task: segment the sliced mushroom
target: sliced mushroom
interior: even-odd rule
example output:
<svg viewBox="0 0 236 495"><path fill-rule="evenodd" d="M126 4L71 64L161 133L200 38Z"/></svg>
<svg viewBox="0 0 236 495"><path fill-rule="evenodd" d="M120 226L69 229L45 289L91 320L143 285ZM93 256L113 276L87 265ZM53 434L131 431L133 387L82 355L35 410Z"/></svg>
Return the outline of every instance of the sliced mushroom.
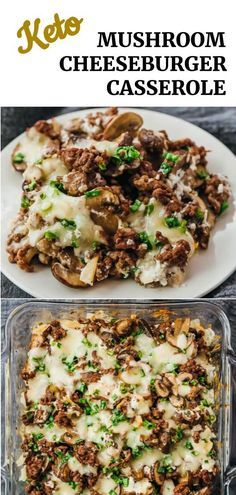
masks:
<svg viewBox="0 0 236 495"><path fill-rule="evenodd" d="M183 320L182 318L177 318L174 323L174 332L168 330L166 334L166 338L169 343L173 346L182 350L183 349L187 349L192 343L194 339L194 335L192 334L188 334L190 325L190 318L187 318Z"/></svg>
<svg viewBox="0 0 236 495"><path fill-rule="evenodd" d="M100 194L96 196L86 198L86 204L90 210L90 215L94 223L101 226L107 234L112 235L117 231L119 223L119 219L113 212L108 210L108 206L119 207L119 200L118 196L111 191L107 189L100 189Z"/></svg>
<svg viewBox="0 0 236 495"><path fill-rule="evenodd" d="M88 286L89 285L81 281L80 274L79 272L72 271L66 268L61 264L58 262L53 262L51 268L54 277L62 283L68 286L77 288L78 287L83 287L83 288Z"/></svg>
<svg viewBox="0 0 236 495"><path fill-rule="evenodd" d="M12 164L16 171L22 172L26 170L27 166L26 162L24 160L23 156L24 154L22 152L22 159L20 158L21 148L21 143L18 143L14 149L13 153L12 154ZM17 161L17 156L19 153L19 158Z"/></svg>
<svg viewBox="0 0 236 495"><path fill-rule="evenodd" d="M118 217L111 212L104 210L106 211L91 211L91 217L94 223L102 227L106 233L110 235L114 235L116 233L119 224Z"/></svg>
<svg viewBox="0 0 236 495"><path fill-rule="evenodd" d="M156 380L155 383L155 388L158 396L159 396L163 398L168 397L170 392L167 386L163 384L164 383L160 380Z"/></svg>
<svg viewBox="0 0 236 495"><path fill-rule="evenodd" d="M105 129L103 134L103 138L109 140L114 140L119 136L126 131L135 136L137 132L142 125L143 121L142 117L138 114L133 112L124 112L113 118L108 124Z"/></svg>
<svg viewBox="0 0 236 495"><path fill-rule="evenodd" d="M127 335L131 332L133 323L133 320L131 319L125 318L120 320L114 324L114 329L115 333L119 336L123 336Z"/></svg>

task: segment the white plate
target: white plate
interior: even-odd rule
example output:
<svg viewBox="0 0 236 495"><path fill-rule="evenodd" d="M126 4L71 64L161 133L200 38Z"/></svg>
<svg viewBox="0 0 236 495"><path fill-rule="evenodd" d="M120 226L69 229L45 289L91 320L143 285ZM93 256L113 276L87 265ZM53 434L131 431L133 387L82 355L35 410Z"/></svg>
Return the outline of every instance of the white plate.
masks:
<svg viewBox="0 0 236 495"><path fill-rule="evenodd" d="M205 146L208 150L212 150L208 156L210 171L226 175L229 179L233 194L233 199L228 210L218 220L208 249L195 254L190 263L185 282L181 287L145 288L137 284L132 280L110 280L100 283L89 289L75 289L67 287L61 284L52 276L49 268L40 265L34 273L28 273L18 268L16 264L9 264L5 250L7 234L10 220L15 216L19 207L22 179L21 174L16 172L11 165L11 154L21 135L13 141L2 151L2 216L3 220L2 237L2 271L9 279L22 289L33 296L40 298L57 298L64 299L73 298L77 299L84 298L115 298L130 299L134 298L141 299L148 298L157 299L192 298L201 296L209 292L225 280L236 269L236 158L229 149L214 137L198 127L178 118L166 114L145 110L136 110L144 118L144 127L157 130L166 129L171 139L189 137L199 145ZM71 113L58 117L59 122L64 122L73 117L87 115L88 109Z"/></svg>

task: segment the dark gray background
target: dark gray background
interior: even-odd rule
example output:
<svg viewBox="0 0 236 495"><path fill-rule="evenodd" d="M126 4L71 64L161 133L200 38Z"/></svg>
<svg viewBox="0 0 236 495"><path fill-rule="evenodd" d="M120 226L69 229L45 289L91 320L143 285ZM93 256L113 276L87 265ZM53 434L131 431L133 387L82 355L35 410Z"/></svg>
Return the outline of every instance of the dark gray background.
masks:
<svg viewBox="0 0 236 495"><path fill-rule="evenodd" d="M223 107L219 108L213 107L150 107L150 109L170 114L182 118L195 124L211 133L220 140L236 154L236 107ZM13 139L39 119L45 119L65 113L81 109L81 107L51 107L38 108L40 107L25 108L21 107L2 107L2 147L4 147ZM231 277L208 295L208 297L236 297L236 271ZM2 274L2 297L11 298L32 297L17 287Z"/></svg>
<svg viewBox="0 0 236 495"><path fill-rule="evenodd" d="M214 300L214 304L215 304L225 311L230 323L231 327L231 331L232 339L231 343L235 353L236 353L236 299L220 299ZM29 299L20 299L16 300L10 299L2 299L2 344L4 347L5 324L8 317L12 310L14 310L17 306L29 301ZM233 427L231 433L230 452L231 450L231 462L232 466L236 464L236 422L233 420ZM233 399L233 408L234 414L233 418L236 418L236 368L234 368L233 373L233 378L232 385L235 391ZM236 495L236 479L231 484L229 495ZM4 427L4 406L2 409L2 434L4 439L3 431ZM2 390L4 390L4 383L2 386ZM79 301L83 305L84 301ZM22 329L23 332L28 329ZM139 300L138 304L142 304ZM2 374L2 380L4 377ZM145 305L147 302L145 300Z"/></svg>

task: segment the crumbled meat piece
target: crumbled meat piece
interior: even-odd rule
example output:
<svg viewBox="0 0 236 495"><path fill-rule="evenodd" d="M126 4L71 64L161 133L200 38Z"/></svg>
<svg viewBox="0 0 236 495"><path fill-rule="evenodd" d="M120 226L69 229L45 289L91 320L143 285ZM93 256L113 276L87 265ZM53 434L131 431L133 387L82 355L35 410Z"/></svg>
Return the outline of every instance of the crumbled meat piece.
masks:
<svg viewBox="0 0 236 495"><path fill-rule="evenodd" d="M92 371L90 372L82 373L81 376L82 383L83 382L87 384L92 383L99 381L102 375L98 372Z"/></svg>
<svg viewBox="0 0 236 495"><path fill-rule="evenodd" d="M26 473L28 478L31 479L35 479L44 472L46 465L46 458L38 455L32 455L32 453L26 458L25 462L26 466Z"/></svg>
<svg viewBox="0 0 236 495"><path fill-rule="evenodd" d="M143 147L152 153L156 152L160 153L163 151L164 143L167 138L167 133L166 135L165 131L159 131L161 132L155 134L152 130L141 129L141 130L138 135L139 140Z"/></svg>
<svg viewBox="0 0 236 495"><path fill-rule="evenodd" d="M133 249L137 249L138 245L138 237L136 232L131 228L122 228L118 229L114 237L114 240L115 248L119 250Z"/></svg>
<svg viewBox="0 0 236 495"><path fill-rule="evenodd" d="M163 205L167 205L173 197L174 196L173 192L170 187L160 180L161 181L156 181L154 190L153 191L152 196L160 201Z"/></svg>
<svg viewBox="0 0 236 495"><path fill-rule="evenodd" d="M226 180L222 180L218 175L213 175L207 179L205 185L205 193L208 201L210 205L216 213L216 214L220 214L221 210L221 206L224 202L228 200L230 192L229 193L229 188L228 184Z"/></svg>
<svg viewBox="0 0 236 495"><path fill-rule="evenodd" d="M174 489L174 495L190 495L190 490L186 485L185 483L181 483L177 485L176 485Z"/></svg>
<svg viewBox="0 0 236 495"><path fill-rule="evenodd" d="M187 262L189 253L190 253L190 246L188 242L184 240L181 240L176 242L173 246L171 245L166 245L156 257L156 259L160 261L162 263L167 263L169 267L170 266L177 266L183 269Z"/></svg>
<svg viewBox="0 0 236 495"><path fill-rule="evenodd" d="M96 466L97 464L96 455L97 457L98 450L97 446L94 443L90 442L83 442L76 445L75 444L74 450L74 454L78 461L82 463L83 464L88 464L92 466Z"/></svg>
<svg viewBox="0 0 236 495"><path fill-rule="evenodd" d="M106 152L100 152L94 148L87 149L71 148L66 149L62 149L60 154L61 158L69 170L83 170L84 173L90 173L95 171L95 170L99 171L99 165L107 165L109 158Z"/></svg>
<svg viewBox="0 0 236 495"><path fill-rule="evenodd" d="M72 421L65 412L61 411L60 411L55 415L54 419L55 423L56 423L60 426L68 427L72 427Z"/></svg>
<svg viewBox="0 0 236 495"><path fill-rule="evenodd" d="M43 134L44 134L52 139L59 138L61 126L60 127L59 123L54 120L51 121L53 122L49 122L45 120L40 120L36 122L34 126L37 131Z"/></svg>
<svg viewBox="0 0 236 495"><path fill-rule="evenodd" d="M164 245L165 244L169 244L169 241L167 237L163 236L161 232L159 231L156 232L156 237L157 241Z"/></svg>

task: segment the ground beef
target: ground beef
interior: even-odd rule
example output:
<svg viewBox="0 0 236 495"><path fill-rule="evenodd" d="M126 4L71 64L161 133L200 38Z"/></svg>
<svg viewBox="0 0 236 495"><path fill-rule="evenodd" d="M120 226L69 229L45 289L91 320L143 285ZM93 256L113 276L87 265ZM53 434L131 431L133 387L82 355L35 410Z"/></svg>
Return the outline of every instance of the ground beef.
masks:
<svg viewBox="0 0 236 495"><path fill-rule="evenodd" d="M46 461L46 458L41 456L29 454L25 461L27 478L31 479L35 479L44 472L46 464L45 459Z"/></svg>
<svg viewBox="0 0 236 495"><path fill-rule="evenodd" d="M59 138L60 134L60 127L59 123L54 120L51 122L49 122L45 120L40 120L36 122L34 126L37 131L47 136L52 139Z"/></svg>
<svg viewBox="0 0 236 495"><path fill-rule="evenodd" d="M159 181L156 181L155 186L153 191L152 196L160 201L163 205L167 205L173 197L173 192L171 188L161 180L157 180Z"/></svg>
<svg viewBox="0 0 236 495"><path fill-rule="evenodd" d="M164 143L167 138L167 133L166 135L165 131L161 131L155 134L152 130L141 129L141 130L138 135L139 140L141 144L144 148L152 153L154 153L158 152L159 154L163 152Z"/></svg>
<svg viewBox="0 0 236 495"><path fill-rule="evenodd" d="M186 265L190 251L190 246L188 242L184 240L179 240L181 241L177 241L174 245L166 245L156 257L156 259L160 261L162 263L167 263L168 266L177 266L181 268L182 268Z"/></svg>
<svg viewBox="0 0 236 495"><path fill-rule="evenodd" d="M102 375L101 373L93 371L90 372L82 373L81 378L82 382L87 383L85 384L93 383L99 381Z"/></svg>
<svg viewBox="0 0 236 495"><path fill-rule="evenodd" d="M186 485L185 483L181 483L177 485L176 485L174 489L174 495L188 495L190 494L190 490Z"/></svg>
<svg viewBox="0 0 236 495"><path fill-rule="evenodd" d="M138 237L136 232L131 228L122 228L118 229L114 237L114 240L115 248L119 250L133 249L137 249L138 245Z"/></svg>
<svg viewBox="0 0 236 495"><path fill-rule="evenodd" d="M88 464L92 466L96 466L97 464L96 455L97 457L98 450L97 446L94 443L90 442L82 442L77 445L75 445L74 450L74 454L78 461L82 463L83 464Z"/></svg>
<svg viewBox="0 0 236 495"><path fill-rule="evenodd" d="M55 423L56 423L61 427L72 427L73 425L72 421L68 416L66 412L60 411L55 415L54 419Z"/></svg>
<svg viewBox="0 0 236 495"><path fill-rule="evenodd" d="M62 149L60 155L62 160L65 164L69 170L83 170L84 173L94 172L95 170L99 171L99 165L107 165L109 158L106 152L100 152L93 148L88 149L72 148Z"/></svg>
<svg viewBox="0 0 236 495"><path fill-rule="evenodd" d="M226 180L222 180L218 175L213 175L207 179L205 183L205 191L204 191L207 197L207 199L211 207L212 207L216 214L220 214L221 210L221 204L228 200L229 196L229 188L227 183Z"/></svg>

